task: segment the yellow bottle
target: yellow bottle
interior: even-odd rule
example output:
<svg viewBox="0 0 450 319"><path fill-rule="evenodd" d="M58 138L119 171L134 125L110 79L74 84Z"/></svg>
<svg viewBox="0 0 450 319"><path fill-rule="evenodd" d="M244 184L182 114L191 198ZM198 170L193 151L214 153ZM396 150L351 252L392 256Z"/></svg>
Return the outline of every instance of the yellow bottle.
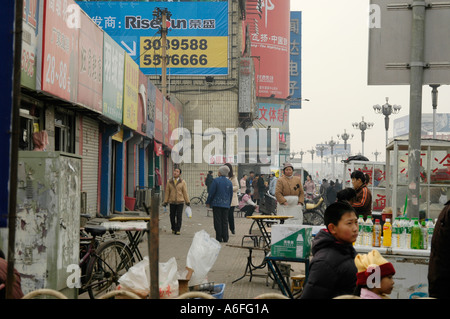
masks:
<svg viewBox="0 0 450 319"><path fill-rule="evenodd" d="M386 221L383 226L383 246L385 247L389 247L391 246L392 232L392 226L388 217L386 220Z"/></svg>

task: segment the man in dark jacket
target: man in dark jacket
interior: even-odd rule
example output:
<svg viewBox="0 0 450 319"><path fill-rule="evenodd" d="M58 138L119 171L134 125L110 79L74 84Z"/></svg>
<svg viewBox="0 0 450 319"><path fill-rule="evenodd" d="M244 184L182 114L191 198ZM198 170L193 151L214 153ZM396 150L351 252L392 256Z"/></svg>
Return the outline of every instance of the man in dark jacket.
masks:
<svg viewBox="0 0 450 319"><path fill-rule="evenodd" d="M212 183L213 179L214 179L212 174L214 173L212 171L208 171L207 178L206 176L205 184L207 188L207 191L209 194L210 186Z"/></svg>
<svg viewBox="0 0 450 319"><path fill-rule="evenodd" d="M211 185L209 194L206 203L206 207L212 207L213 211L213 221L216 234L216 239L220 242L228 242L229 237L228 230L228 215L233 195L233 186L231 181L227 177L230 170L226 165L219 167L218 177L214 179Z"/></svg>
<svg viewBox="0 0 450 319"><path fill-rule="evenodd" d="M429 289L429 296L432 297L442 299L450 299L450 217L450 201L448 201L438 217L435 227L432 239L428 273Z"/></svg>
<svg viewBox="0 0 450 319"><path fill-rule="evenodd" d="M356 286L357 278L357 269L354 260L356 256L356 252L352 244L356 240L358 233L358 225L356 213L352 207L346 202L336 202L327 207L324 216L324 222L327 228L319 231L314 240L312 248L313 257L309 269L309 275L300 299L330 299L341 295L352 294Z"/></svg>

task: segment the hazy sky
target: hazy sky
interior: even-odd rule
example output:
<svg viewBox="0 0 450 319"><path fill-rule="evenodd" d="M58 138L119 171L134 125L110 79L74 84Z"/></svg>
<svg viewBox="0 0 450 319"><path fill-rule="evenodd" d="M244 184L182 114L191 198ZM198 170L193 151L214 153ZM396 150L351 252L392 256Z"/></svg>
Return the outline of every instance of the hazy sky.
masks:
<svg viewBox="0 0 450 319"><path fill-rule="evenodd" d="M409 86L367 86L369 0L313 0L291 0L291 11L302 11L302 97L311 101L303 103L302 110L290 110L291 151L297 151L311 149L317 144L332 140L338 141L337 135L346 131L355 135L350 141L353 155L361 151L361 130L353 128L352 123L361 121L363 116L365 121L374 123L374 127L366 132L364 155L374 162L375 157L372 153L376 151L382 152L377 161L385 161L385 136L384 115L374 113L373 104L385 104L385 98L389 96L389 103L403 106L400 113L390 116L389 139L393 136L393 120L409 114ZM450 86L440 86L437 113L450 113ZM422 113L432 113L431 88L427 84L423 88ZM303 157L304 162L311 162L311 156L309 153ZM314 162L320 163L315 155Z"/></svg>

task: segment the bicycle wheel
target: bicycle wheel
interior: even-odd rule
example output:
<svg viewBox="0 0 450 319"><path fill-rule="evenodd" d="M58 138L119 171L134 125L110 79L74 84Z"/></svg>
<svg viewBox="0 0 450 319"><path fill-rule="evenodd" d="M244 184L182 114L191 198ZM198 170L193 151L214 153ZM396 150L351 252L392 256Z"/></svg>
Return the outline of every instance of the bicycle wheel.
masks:
<svg viewBox="0 0 450 319"><path fill-rule="evenodd" d="M87 276L89 280L87 287L88 292L91 299L95 299L102 295L103 295L110 291L115 290L118 283L118 279L127 272L129 268L133 265L133 257L129 248L122 241L109 241L100 245L96 251L95 255L90 259L87 271Z"/></svg>
<svg viewBox="0 0 450 319"><path fill-rule="evenodd" d="M317 225L322 225L324 221L323 215L319 212L315 210L314 211L310 211L304 212L303 217L303 224L308 225L314 225L319 226Z"/></svg>
<svg viewBox="0 0 450 319"><path fill-rule="evenodd" d="M198 206L203 205L204 202L203 201L200 197L194 197L190 199L190 204L194 206Z"/></svg>

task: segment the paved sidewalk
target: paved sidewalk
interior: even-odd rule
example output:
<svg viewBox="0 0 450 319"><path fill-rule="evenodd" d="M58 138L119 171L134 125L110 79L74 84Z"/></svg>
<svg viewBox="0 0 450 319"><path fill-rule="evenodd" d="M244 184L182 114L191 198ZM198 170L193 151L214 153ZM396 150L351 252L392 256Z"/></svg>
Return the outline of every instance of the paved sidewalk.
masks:
<svg viewBox="0 0 450 319"><path fill-rule="evenodd" d="M247 234L253 221L244 217L237 217L235 212L235 234L230 234L229 243L221 243L222 247L218 257L214 265L208 274L208 282L225 283L224 299L250 299L265 293L281 293L276 283L272 289L273 281L266 276L268 270L267 266L262 269L255 270L253 274L259 274L263 277L252 277L251 282L249 275L234 283L231 282L241 277L244 274L247 262L248 253L247 249L234 248L226 245L241 245L243 234ZM212 213L208 217L206 207L193 207L193 214L192 218L188 218L184 214L181 231L181 235L174 235L171 231L168 209L164 214L162 207L160 211L160 251L159 249L160 262L165 262L172 257L176 258L179 271L184 269L186 265L186 258L194 236L197 231L204 230L209 233L211 237L215 238ZM253 251L253 263L258 266L262 261L265 254L261 251ZM304 273L304 264L298 263L292 263L291 267L295 270L290 274L297 274ZM143 255L148 255L147 243L141 243ZM251 241L247 240L243 243L247 245L252 245Z"/></svg>

